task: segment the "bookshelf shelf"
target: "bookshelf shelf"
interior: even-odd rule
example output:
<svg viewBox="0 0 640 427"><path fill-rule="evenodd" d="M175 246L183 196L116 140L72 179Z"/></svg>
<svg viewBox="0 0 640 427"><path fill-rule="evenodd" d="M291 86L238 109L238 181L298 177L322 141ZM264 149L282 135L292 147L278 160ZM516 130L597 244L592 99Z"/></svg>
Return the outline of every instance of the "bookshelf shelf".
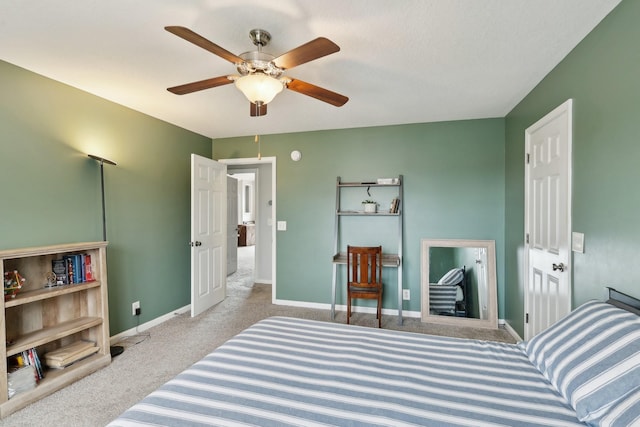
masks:
<svg viewBox="0 0 640 427"><path fill-rule="evenodd" d="M341 182L336 185L339 187L398 187L402 184L400 180L396 180L398 181L394 183L388 183L368 182Z"/></svg>
<svg viewBox="0 0 640 427"><path fill-rule="evenodd" d="M6 347L6 356L8 357L30 348L35 348L45 344L85 330L98 325L102 324L102 318L98 317L88 317L75 319L57 324L51 327L41 329L21 336Z"/></svg>
<svg viewBox="0 0 640 427"><path fill-rule="evenodd" d="M93 280L95 281L78 284L66 285L50 288L46 288L19 293L16 297L5 302L5 308L7 308L55 297L71 293L84 291L84 290L101 286L101 282Z"/></svg>
<svg viewBox="0 0 640 427"><path fill-rule="evenodd" d="M339 211L338 210L337 215L342 216L398 216L401 214L398 212L393 212L395 213L381 211L373 213L374 212L354 211Z"/></svg>
<svg viewBox="0 0 640 427"><path fill-rule="evenodd" d="M110 359L106 260L106 242L87 242L0 251L0 274L17 270L26 281L15 297L2 302L3 308L0 320L0 354L4 355L5 363L0 363L0 419L81 378L109 364ZM17 393L9 399L8 386L8 366L15 363L16 355L35 349L46 374L32 390ZM83 255L82 259L90 260L93 281L45 288L46 276L52 271L52 261L71 255ZM96 353L63 369L48 369L44 366L46 353L63 347L77 340L87 340L95 343L98 349Z"/></svg>

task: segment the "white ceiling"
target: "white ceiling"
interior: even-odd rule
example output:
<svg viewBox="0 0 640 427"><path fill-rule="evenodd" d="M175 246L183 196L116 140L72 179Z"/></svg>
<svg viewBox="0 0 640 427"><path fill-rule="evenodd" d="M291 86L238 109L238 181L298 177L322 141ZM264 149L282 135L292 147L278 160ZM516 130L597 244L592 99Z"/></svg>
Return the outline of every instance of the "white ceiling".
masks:
<svg viewBox="0 0 640 427"><path fill-rule="evenodd" d="M453 120L504 116L607 15L621 0L279 0L275 1L239 0L1 0L0 5L0 59L212 138ZM344 94L351 99L345 106L338 108L286 89L269 104L267 117L249 118L249 103L233 84L180 96L168 92L165 88L202 79L235 73L234 65L164 30L167 25L185 26L235 54L255 49L247 34L253 27L270 31L273 40L265 50L276 56L322 35L338 44L342 51L286 71L286 75Z"/></svg>

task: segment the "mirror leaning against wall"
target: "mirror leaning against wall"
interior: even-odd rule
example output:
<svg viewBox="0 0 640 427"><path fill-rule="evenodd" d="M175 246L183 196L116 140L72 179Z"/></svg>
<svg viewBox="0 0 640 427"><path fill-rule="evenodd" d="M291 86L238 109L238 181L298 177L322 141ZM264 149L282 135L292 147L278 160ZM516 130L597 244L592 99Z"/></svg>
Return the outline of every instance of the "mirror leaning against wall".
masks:
<svg viewBox="0 0 640 427"><path fill-rule="evenodd" d="M427 239L421 239L421 318L422 322L489 328L497 329L497 298L495 240Z"/></svg>

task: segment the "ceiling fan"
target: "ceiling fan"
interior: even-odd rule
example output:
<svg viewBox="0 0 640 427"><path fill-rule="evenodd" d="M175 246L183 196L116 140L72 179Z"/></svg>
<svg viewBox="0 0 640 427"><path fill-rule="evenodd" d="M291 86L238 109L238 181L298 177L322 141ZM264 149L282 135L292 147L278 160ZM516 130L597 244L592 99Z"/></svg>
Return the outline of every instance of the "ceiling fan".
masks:
<svg viewBox="0 0 640 427"><path fill-rule="evenodd" d="M336 52L340 50L339 46L326 38L320 37L276 57L262 51L263 47L267 45L271 39L271 35L267 31L260 29L254 29L250 31L250 37L257 50L236 55L219 46L189 29L181 26L168 26L164 29L234 64L239 75L226 75L203 80L168 88L167 90L175 94L181 95L233 83L242 91L250 102L250 116L264 116L267 112L267 104L279 93L285 88L314 98L338 107L342 106L348 101L348 97L297 79L289 77L283 75L286 70Z"/></svg>

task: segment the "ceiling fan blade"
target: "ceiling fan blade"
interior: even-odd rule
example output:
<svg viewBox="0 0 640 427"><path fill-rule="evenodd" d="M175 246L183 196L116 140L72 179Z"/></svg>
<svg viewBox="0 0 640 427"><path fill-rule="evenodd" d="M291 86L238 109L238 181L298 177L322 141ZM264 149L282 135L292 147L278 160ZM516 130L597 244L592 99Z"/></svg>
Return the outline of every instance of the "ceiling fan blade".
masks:
<svg viewBox="0 0 640 427"><path fill-rule="evenodd" d="M253 117L258 117L263 116L267 114L267 104L262 104L260 105L253 103L250 102L250 116Z"/></svg>
<svg viewBox="0 0 640 427"><path fill-rule="evenodd" d="M216 87L232 83L232 81L226 76L221 76L219 77L211 78L186 84L168 88L167 90L173 93L178 95L182 95L202 90Z"/></svg>
<svg viewBox="0 0 640 427"><path fill-rule="evenodd" d="M283 69L289 69L316 59L339 51L340 47L328 39L323 37L319 37L309 42L291 50L281 55L273 60L276 66Z"/></svg>
<svg viewBox="0 0 640 427"><path fill-rule="evenodd" d="M317 99L335 106L339 107L345 104L350 99L347 97L342 95L297 79L293 79L287 84L287 88L294 91Z"/></svg>
<svg viewBox="0 0 640 427"><path fill-rule="evenodd" d="M243 59L236 55L217 45L205 38L185 27L179 26L168 26L164 29L174 34L226 60L235 64L243 62Z"/></svg>

